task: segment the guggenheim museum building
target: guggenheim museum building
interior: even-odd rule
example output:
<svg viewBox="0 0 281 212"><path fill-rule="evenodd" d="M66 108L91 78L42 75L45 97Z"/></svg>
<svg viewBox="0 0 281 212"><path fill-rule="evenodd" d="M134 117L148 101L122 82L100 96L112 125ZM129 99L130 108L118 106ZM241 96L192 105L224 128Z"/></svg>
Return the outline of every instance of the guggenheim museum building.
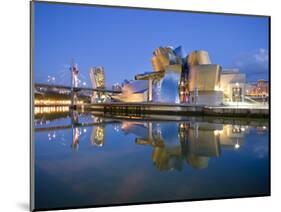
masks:
<svg viewBox="0 0 281 212"><path fill-rule="evenodd" d="M236 70L228 70L225 74L222 71L222 67L218 64L212 64L210 57L207 51L201 50L190 52L189 54L185 54L183 48L180 46L176 48L169 46L165 47L160 47L153 51L153 54L151 59L152 71L141 73L136 75L134 80L125 82L118 88L122 91L120 94L112 95L111 99L115 101L128 102L143 102L166 103L196 104L201 105L219 105L226 101L244 101L243 97L245 92L245 75Z"/></svg>

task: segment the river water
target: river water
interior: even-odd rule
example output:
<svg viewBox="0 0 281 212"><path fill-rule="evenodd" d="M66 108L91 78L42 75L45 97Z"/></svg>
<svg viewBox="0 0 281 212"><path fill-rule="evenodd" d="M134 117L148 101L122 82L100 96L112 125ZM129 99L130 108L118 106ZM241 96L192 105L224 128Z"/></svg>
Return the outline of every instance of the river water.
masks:
<svg viewBox="0 0 281 212"><path fill-rule="evenodd" d="M252 121L242 121L214 119L206 120L201 117L141 117L102 117L91 114L76 113L61 112L35 115L35 130L34 137L35 159L35 206L40 209L107 205L187 200L269 195L269 136L268 121L264 120Z"/></svg>

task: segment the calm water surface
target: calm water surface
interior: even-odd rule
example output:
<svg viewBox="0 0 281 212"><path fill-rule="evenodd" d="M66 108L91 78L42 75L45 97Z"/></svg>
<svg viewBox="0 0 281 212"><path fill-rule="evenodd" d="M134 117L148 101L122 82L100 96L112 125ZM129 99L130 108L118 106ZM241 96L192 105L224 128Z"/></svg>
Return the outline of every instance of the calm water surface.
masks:
<svg viewBox="0 0 281 212"><path fill-rule="evenodd" d="M174 200L248 196L257 195L267 195L269 191L269 141L268 122L238 125L231 124L224 124L219 120L211 122L204 121L193 118L188 118L179 121L165 120L131 120L98 118L89 114L75 114L70 117L67 113L35 117L35 198L36 208L53 208L148 202ZM181 116L173 119L182 119Z"/></svg>

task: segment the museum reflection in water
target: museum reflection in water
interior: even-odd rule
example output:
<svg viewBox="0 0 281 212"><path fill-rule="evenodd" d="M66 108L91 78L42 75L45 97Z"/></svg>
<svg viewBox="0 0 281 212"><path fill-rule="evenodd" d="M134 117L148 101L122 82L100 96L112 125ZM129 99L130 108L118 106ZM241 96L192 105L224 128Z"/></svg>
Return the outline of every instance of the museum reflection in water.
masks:
<svg viewBox="0 0 281 212"><path fill-rule="evenodd" d="M93 125L88 123L87 127L92 125L92 130L90 136L90 144L100 148L104 147L105 143L105 139L106 129L109 124L113 126L115 133L133 134L135 138L134 144L151 148L152 152L151 159L154 165L157 169L162 171L171 170L182 170L184 165L188 165L195 169L203 169L208 167L210 158L215 157L220 157L222 148L238 151L244 143L245 137L249 132L251 127L244 125L221 124L198 121L130 121L118 121L106 120L92 116L91 117ZM69 117L71 121L71 125L65 126L72 129L72 135L71 148L75 151L79 151L79 138L87 129L80 126L86 126L81 123L79 112L71 112ZM267 126L255 127L258 134L264 134L267 130ZM56 138L56 129L52 132L48 133L49 140ZM46 123L46 119L36 119L37 126L41 123Z"/></svg>
<svg viewBox="0 0 281 212"><path fill-rule="evenodd" d="M229 125L215 124L203 122L183 122L163 123L165 124L151 122L141 123L133 123L128 122L122 123L121 127L122 131L132 133L138 136L135 141L136 144L141 145L146 145L152 147L152 154L151 158L156 168L160 170L182 170L183 166L185 163L196 169L200 169L207 168L210 157L219 157L221 153L221 148L226 148L239 149L244 142L244 137L248 130L248 128L239 126ZM145 128L144 132L139 128Z"/></svg>

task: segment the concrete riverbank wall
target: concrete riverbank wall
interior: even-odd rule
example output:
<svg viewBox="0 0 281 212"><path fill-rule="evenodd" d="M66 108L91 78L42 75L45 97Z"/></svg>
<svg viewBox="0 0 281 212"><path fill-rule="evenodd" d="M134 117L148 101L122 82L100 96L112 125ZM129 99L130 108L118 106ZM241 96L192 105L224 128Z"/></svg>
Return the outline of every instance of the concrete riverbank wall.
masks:
<svg viewBox="0 0 281 212"><path fill-rule="evenodd" d="M258 108L220 107L213 107L201 105L167 104L143 103L100 103L96 104L90 104L79 106L79 109L86 111L97 111L106 114L118 115L116 114L126 115L130 116L131 115L151 114L160 115L170 115L193 116L207 116L230 117L258 118L269 118L269 109L265 108Z"/></svg>

